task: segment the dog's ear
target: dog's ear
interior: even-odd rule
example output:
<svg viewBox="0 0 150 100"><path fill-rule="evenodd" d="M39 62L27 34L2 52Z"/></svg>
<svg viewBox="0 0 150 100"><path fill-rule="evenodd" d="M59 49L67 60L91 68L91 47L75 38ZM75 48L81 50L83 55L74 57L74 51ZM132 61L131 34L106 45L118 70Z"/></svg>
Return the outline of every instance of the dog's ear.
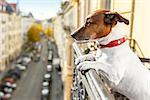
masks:
<svg viewBox="0 0 150 100"><path fill-rule="evenodd" d="M123 17L119 14L117 12L113 13L109 13L111 12L107 13L106 12L104 19L105 24L112 24L110 25L115 24L118 22L116 21L123 22L127 25L129 25L129 20L127 20L127 19Z"/></svg>

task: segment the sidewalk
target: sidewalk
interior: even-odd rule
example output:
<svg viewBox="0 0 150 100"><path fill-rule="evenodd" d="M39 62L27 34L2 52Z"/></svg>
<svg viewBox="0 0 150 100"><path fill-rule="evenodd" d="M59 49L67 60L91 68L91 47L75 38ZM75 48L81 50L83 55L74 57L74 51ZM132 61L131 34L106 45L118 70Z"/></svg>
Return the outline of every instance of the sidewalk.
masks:
<svg viewBox="0 0 150 100"><path fill-rule="evenodd" d="M16 58L14 61L10 62L10 64L6 66L6 69L5 70L0 72L0 81L2 79L7 71L14 66L15 63L17 58L23 54L27 51L29 51L27 50L31 48L24 48L23 51L21 51L20 55L17 57ZM26 45L28 44L23 44ZM27 45L27 47L28 47L28 46ZM24 49L25 49L25 50L24 51Z"/></svg>

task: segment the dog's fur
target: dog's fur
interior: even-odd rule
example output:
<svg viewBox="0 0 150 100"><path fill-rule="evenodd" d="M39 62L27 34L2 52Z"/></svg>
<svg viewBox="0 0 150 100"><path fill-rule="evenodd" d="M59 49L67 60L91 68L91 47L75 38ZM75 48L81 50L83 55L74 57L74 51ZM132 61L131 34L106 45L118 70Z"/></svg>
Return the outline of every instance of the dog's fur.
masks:
<svg viewBox="0 0 150 100"><path fill-rule="evenodd" d="M124 43L115 47L109 48L103 48L100 50L98 50L97 57L96 55L97 61L85 61L86 59L94 57L94 56L87 57L87 55L82 57L79 57L77 63L81 63L76 67L80 70L86 70L92 68L97 70L97 71L101 70L108 79L112 88L118 92L126 96L131 100L150 100L150 71L144 67L140 60L138 58L130 49L127 42ZM72 32L72 37L76 39L77 40L97 39L99 43L104 45L109 43L111 41L119 39L123 37L125 33L123 33L124 31L125 24L129 25L129 21L117 13L111 13L110 11L106 10L98 10L88 16L84 25L78 29L73 33ZM102 60L101 57L105 57Z"/></svg>

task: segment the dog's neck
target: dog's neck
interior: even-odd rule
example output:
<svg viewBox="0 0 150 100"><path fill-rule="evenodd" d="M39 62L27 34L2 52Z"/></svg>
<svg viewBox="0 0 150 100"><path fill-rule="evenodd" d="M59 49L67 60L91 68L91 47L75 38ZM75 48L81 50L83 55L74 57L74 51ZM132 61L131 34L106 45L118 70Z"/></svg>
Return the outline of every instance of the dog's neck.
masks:
<svg viewBox="0 0 150 100"><path fill-rule="evenodd" d="M126 27L127 27L124 23L120 23L118 22L115 27L113 27L110 33L105 37L101 38L98 40L99 44L105 45L114 40L120 39L121 38L125 36L126 32Z"/></svg>
<svg viewBox="0 0 150 100"><path fill-rule="evenodd" d="M98 42L100 44L105 45L111 42L112 41L117 40L124 37L127 32L127 28L126 30L127 26L123 23L119 23L119 21L117 24L112 30L108 36L104 37L99 39ZM99 61L107 61L105 60L109 57L106 57L110 54L112 57L114 53L115 54L114 52L118 52L118 50L121 50L117 48L110 49L110 48L103 49L105 50L101 49L98 48L97 52L96 53L96 60ZM121 49L128 49L128 47L125 47L129 45L126 45L128 43L122 43L124 44L120 44L125 46L121 46Z"/></svg>

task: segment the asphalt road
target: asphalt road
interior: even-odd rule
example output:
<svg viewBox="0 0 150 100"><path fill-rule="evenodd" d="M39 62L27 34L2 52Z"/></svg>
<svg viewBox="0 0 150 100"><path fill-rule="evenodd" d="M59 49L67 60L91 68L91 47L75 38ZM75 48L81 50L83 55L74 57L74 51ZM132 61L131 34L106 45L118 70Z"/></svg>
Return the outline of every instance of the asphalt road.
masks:
<svg viewBox="0 0 150 100"><path fill-rule="evenodd" d="M11 100L41 100L41 88L42 84L43 76L46 70L47 60L47 48L46 41L44 41L42 42L43 46L41 56L41 60L38 62L31 62L31 63L28 67L28 68L23 74L21 80L19 80L17 84L17 88L14 92ZM51 85L50 96L50 100L63 100L63 91L61 87L62 87L61 76L60 76L55 68L55 66L53 66L52 78ZM56 45L53 42L53 55L54 57L58 57Z"/></svg>

